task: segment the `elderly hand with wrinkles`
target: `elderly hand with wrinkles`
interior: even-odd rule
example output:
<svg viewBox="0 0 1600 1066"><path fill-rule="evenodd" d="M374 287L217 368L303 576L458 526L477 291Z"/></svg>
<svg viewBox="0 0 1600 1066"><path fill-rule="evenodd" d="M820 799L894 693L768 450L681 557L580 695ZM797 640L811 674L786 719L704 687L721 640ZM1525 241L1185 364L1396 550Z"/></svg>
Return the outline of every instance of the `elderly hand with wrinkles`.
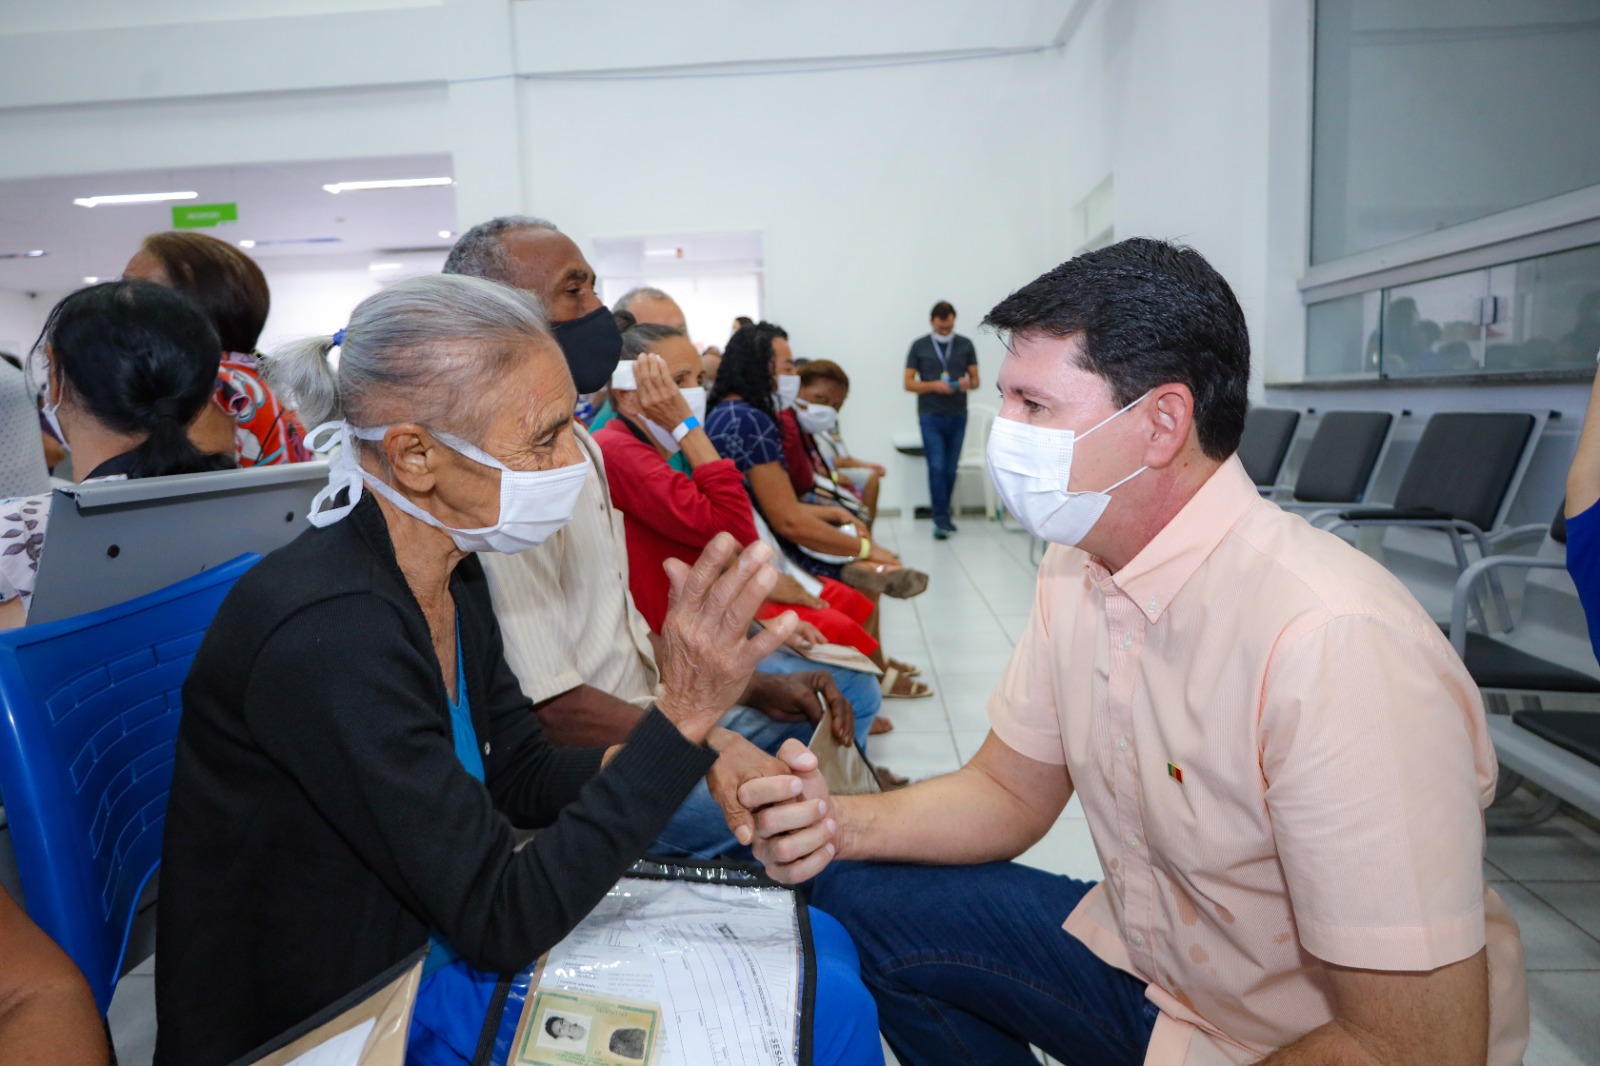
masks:
<svg viewBox="0 0 1600 1066"><path fill-rule="evenodd" d="M777 582L777 573L770 564L774 551L760 541L740 552L735 538L722 532L711 541L693 567L673 558L665 563L670 585L669 606L661 632L657 658L663 691L656 705L690 740L700 743L745 690L758 663L784 643L794 631L799 619L790 611L747 637L756 613Z"/></svg>
<svg viewBox="0 0 1600 1066"><path fill-rule="evenodd" d="M693 414L690 407L679 388L673 381L664 358L659 354L647 352L640 355L634 364L638 403L646 417L669 432Z"/></svg>

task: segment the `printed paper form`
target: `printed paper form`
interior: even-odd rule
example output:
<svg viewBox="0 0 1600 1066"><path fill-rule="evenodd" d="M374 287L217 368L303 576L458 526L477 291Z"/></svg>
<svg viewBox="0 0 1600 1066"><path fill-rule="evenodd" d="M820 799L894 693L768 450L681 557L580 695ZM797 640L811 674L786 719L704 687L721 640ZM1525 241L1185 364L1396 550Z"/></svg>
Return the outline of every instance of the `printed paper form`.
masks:
<svg viewBox="0 0 1600 1066"><path fill-rule="evenodd" d="M664 1027L659 1066L794 1066L797 1059L797 1028L800 1000L801 954L794 895L786 890L625 878L567 938L550 952L538 982L539 988L556 988L661 1005Z"/></svg>

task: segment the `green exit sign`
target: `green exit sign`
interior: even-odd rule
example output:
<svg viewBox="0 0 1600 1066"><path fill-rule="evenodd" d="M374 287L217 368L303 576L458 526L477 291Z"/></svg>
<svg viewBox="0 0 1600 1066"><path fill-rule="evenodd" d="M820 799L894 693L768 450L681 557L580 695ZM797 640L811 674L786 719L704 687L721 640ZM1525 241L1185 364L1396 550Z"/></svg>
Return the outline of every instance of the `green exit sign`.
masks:
<svg viewBox="0 0 1600 1066"><path fill-rule="evenodd" d="M174 229L212 227L224 222L234 222L238 220L237 203L223 203L219 204L177 205L172 207L172 224Z"/></svg>

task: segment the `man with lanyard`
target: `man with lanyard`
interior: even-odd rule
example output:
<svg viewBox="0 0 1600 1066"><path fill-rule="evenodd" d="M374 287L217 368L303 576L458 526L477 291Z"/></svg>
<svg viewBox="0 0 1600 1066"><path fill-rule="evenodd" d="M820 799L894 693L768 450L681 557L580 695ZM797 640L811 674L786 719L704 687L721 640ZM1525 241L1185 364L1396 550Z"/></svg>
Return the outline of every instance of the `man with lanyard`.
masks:
<svg viewBox="0 0 1600 1066"><path fill-rule="evenodd" d="M951 518L950 504L965 433L967 414L967 392L979 387L979 376L975 347L969 338L954 333L956 311L948 301L939 301L931 310L931 332L913 342L907 357L904 390L917 394L918 413L927 464L935 540L944 540L957 529Z"/></svg>

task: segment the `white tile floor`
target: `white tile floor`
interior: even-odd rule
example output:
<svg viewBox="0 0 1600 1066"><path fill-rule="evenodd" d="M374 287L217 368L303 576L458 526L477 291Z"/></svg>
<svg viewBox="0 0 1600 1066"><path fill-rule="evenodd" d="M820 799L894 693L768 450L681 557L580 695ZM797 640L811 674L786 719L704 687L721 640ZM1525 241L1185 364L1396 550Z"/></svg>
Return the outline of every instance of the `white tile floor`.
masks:
<svg viewBox="0 0 1600 1066"><path fill-rule="evenodd" d="M932 541L930 522L888 518L879 523L877 537L934 578L928 592L911 602L884 601L884 644L895 657L921 665L937 695L921 701L887 701L884 712L896 723L895 732L871 739L873 759L916 778L952 771L976 750L986 734L985 700L1005 664L1032 604L1035 568L1029 563L1028 538L970 516L960 522L962 532L947 542ZM1528 962L1533 1025L1526 1066L1593 1066L1600 1063L1600 839L1600 833L1574 819L1561 816L1536 829L1491 837L1485 871L1521 923ZM154 1036L153 981L148 963L122 981L111 1009L111 1024L122 1066L145 1066L150 1060ZM1100 869L1082 813L1075 800L1057 826L1021 859L1042 869L1097 880Z"/></svg>

